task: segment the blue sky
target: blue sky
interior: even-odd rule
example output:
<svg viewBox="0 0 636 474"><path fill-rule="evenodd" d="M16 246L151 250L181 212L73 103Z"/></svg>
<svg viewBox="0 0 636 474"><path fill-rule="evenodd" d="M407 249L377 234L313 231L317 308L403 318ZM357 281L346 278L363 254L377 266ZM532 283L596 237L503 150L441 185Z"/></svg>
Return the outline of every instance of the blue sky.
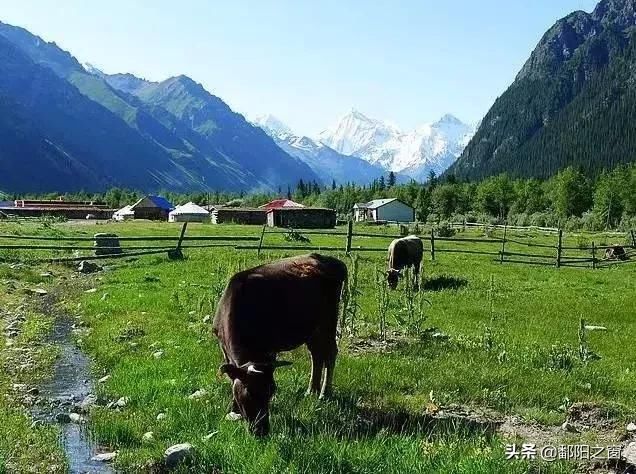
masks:
<svg viewBox="0 0 636 474"><path fill-rule="evenodd" d="M149 79L161 80L173 75L187 74L227 102L235 110L248 116L270 112L300 133L315 135L353 107L370 116L392 122L407 130L449 112L466 121L477 121L485 114L495 98L507 88L544 32L559 18L575 10L592 11L596 0L320 0L209 1L205 0L110 0L106 2L75 0L1 0L0 21L22 26L72 52L81 62L89 62L107 72L130 72Z"/></svg>

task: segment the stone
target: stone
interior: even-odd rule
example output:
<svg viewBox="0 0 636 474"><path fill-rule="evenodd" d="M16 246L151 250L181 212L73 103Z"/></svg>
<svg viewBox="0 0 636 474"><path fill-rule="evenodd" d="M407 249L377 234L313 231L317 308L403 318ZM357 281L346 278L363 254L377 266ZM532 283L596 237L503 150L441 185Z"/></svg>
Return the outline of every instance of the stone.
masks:
<svg viewBox="0 0 636 474"><path fill-rule="evenodd" d="M202 398L206 396L207 395L207 391L204 389L198 389L200 390L196 390L195 392L188 396L188 399L193 400L197 400Z"/></svg>
<svg viewBox="0 0 636 474"><path fill-rule="evenodd" d="M41 274L40 272L40 277L44 278L48 278L53 276L54 275L50 272L42 272Z"/></svg>
<svg viewBox="0 0 636 474"><path fill-rule="evenodd" d="M104 376L98 380L98 383L103 383L107 382L110 378L112 376L108 375L106 375Z"/></svg>
<svg viewBox="0 0 636 474"><path fill-rule="evenodd" d="M579 433L579 430L571 423L567 421L566 421L561 425L561 429L566 432L573 433Z"/></svg>
<svg viewBox="0 0 636 474"><path fill-rule="evenodd" d="M207 441L211 439L218 434L218 431L214 431L210 433L203 437L203 441Z"/></svg>
<svg viewBox="0 0 636 474"><path fill-rule="evenodd" d="M30 294L32 294L38 296L44 296L48 294L49 293L45 290L41 288L33 288L26 291Z"/></svg>
<svg viewBox="0 0 636 474"><path fill-rule="evenodd" d="M242 415L238 413L233 412L229 412L225 417L226 420L231 421L237 421L242 419Z"/></svg>
<svg viewBox="0 0 636 474"><path fill-rule="evenodd" d="M93 394L89 394L83 399L79 405L79 409L83 412L85 413L89 412L92 407L97 404L97 397Z"/></svg>
<svg viewBox="0 0 636 474"><path fill-rule="evenodd" d="M116 458L117 454L117 452L107 452L109 453L104 453L96 455L91 458L91 461L96 462L111 462Z"/></svg>
<svg viewBox="0 0 636 474"><path fill-rule="evenodd" d="M94 273L102 270L102 267L101 267L97 264L93 262L85 260L84 260L79 263L77 270L79 273L88 274Z"/></svg>
<svg viewBox="0 0 636 474"><path fill-rule="evenodd" d="M97 289L96 288L92 288L84 291L86 292L84 293L96 293L97 291Z"/></svg>
<svg viewBox="0 0 636 474"><path fill-rule="evenodd" d="M94 239L95 255L106 255L121 254L122 252L120 241L118 235L109 233L98 233L94 235Z"/></svg>
<svg viewBox="0 0 636 474"><path fill-rule="evenodd" d="M164 356L164 351L160 350L158 351L157 351L152 354L155 359L159 359Z"/></svg>
<svg viewBox="0 0 636 474"><path fill-rule="evenodd" d="M108 293L104 293L101 298L101 301L105 301L109 296L109 294Z"/></svg>
<svg viewBox="0 0 636 474"><path fill-rule="evenodd" d="M58 413L55 418L57 422L62 424L66 424L71 422L71 417L66 413Z"/></svg>
<svg viewBox="0 0 636 474"><path fill-rule="evenodd" d="M167 468L173 468L191 458L192 452L192 445L189 443L183 443L181 444L173 445L166 449L164 453L164 462Z"/></svg>
<svg viewBox="0 0 636 474"><path fill-rule="evenodd" d="M80 414L76 413L71 413L68 415L71 422L79 424L79 423L83 423L85 421L83 417Z"/></svg>
<svg viewBox="0 0 636 474"><path fill-rule="evenodd" d="M127 397L122 397L115 402L115 406L121 408L125 407L129 402L129 398Z"/></svg>
<svg viewBox="0 0 636 474"><path fill-rule="evenodd" d="M151 431L144 433L144 435L142 437L142 441L145 442L149 442L154 440L154 433Z"/></svg>
<svg viewBox="0 0 636 474"><path fill-rule="evenodd" d="M632 433L636 433L636 423L630 422L626 427L626 431Z"/></svg>
<svg viewBox="0 0 636 474"><path fill-rule="evenodd" d="M168 416L164 413L159 413L156 418L158 422L159 421L164 420Z"/></svg>
<svg viewBox="0 0 636 474"><path fill-rule="evenodd" d="M623 448L622 453L622 457L628 465L632 466L636 466L636 442L631 442ZM624 472L632 472L627 470Z"/></svg>

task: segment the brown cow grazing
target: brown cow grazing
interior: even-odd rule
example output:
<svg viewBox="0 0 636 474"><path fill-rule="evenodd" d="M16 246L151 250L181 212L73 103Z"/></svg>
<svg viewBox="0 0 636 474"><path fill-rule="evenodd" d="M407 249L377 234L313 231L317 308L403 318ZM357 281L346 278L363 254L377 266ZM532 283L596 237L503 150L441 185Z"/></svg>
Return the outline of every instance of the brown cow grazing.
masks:
<svg viewBox="0 0 636 474"><path fill-rule="evenodd" d="M320 393L321 399L330 393L337 352L336 333L341 292L347 278L347 267L342 261L328 256L310 254L281 260L239 272L230 279L218 306L213 325L226 361L219 369L232 380L233 406L230 416L237 418L236 413L247 419L254 435L266 435L269 431L269 405L276 389L273 375L275 368L290 363L276 361L277 354L306 344L311 354L312 367L308 393ZM326 368L325 377L321 387L322 369Z"/></svg>
<svg viewBox="0 0 636 474"><path fill-rule="evenodd" d="M388 250L388 262L387 283L391 289L396 289L401 272L404 268L413 267L414 287L419 289L419 280L420 268L423 256L423 244L420 238L414 235L410 235L402 238L393 240L390 244Z"/></svg>

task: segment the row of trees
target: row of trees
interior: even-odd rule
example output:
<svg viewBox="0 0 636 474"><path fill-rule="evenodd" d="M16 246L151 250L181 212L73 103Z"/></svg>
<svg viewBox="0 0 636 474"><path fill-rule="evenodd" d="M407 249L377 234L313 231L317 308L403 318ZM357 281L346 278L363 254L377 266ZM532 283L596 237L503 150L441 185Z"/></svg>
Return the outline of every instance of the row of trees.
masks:
<svg viewBox="0 0 636 474"><path fill-rule="evenodd" d="M422 222L453 220L506 222L516 225L533 225L597 230L607 228L636 228L636 163L602 173L594 181L576 168L566 168L548 180L528 179L514 179L505 174L490 177L478 182L459 182L452 175L440 180L431 172L426 183L397 184L393 172L365 186L333 183L322 187L318 183L298 181L296 188L278 189L277 193L258 193L198 192L187 194L169 192L161 193L174 203L194 202L200 204L231 203L238 206L254 207L279 197L286 197L305 204L336 209L341 216L350 214L355 203L382 198L397 198L415 208L417 219ZM64 196L66 199L102 201L114 208L132 203L144 195L138 192L114 188L103 194L78 193ZM57 198L59 194L21 197Z"/></svg>
<svg viewBox="0 0 636 474"><path fill-rule="evenodd" d="M337 209L339 213L347 214L356 202L365 202L372 199L394 197L414 206L419 221L459 220L505 222L516 225L532 225L600 230L606 228L636 228L636 165L632 164L602 173L594 180L587 178L579 169L567 168L548 180L526 179L513 179L504 173L478 182L457 182L452 176L440 182L433 174L426 184L411 183L380 188L379 182L369 186L345 185L308 196L303 199L303 203Z"/></svg>

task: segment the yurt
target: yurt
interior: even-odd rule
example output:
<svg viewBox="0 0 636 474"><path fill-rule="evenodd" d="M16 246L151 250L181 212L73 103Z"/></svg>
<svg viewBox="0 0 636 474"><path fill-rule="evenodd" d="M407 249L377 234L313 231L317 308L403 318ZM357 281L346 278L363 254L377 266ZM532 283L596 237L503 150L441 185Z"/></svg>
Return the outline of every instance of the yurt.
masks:
<svg viewBox="0 0 636 474"><path fill-rule="evenodd" d="M132 211L132 206L128 205L116 211L113 215L113 219L117 221L123 221L127 220L134 219L135 215L135 213L133 209Z"/></svg>
<svg viewBox="0 0 636 474"><path fill-rule="evenodd" d="M192 202L188 202L188 203L177 207L169 213L168 220L170 222L205 222L210 220L210 214L208 211Z"/></svg>

